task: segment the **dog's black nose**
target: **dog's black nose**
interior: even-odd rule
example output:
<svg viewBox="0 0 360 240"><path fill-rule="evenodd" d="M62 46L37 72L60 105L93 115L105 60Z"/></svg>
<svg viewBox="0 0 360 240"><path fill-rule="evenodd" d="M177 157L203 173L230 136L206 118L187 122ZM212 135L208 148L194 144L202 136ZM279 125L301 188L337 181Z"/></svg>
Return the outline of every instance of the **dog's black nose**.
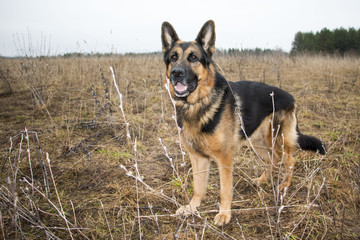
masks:
<svg viewBox="0 0 360 240"><path fill-rule="evenodd" d="M175 80L179 80L183 79L183 78L185 74L185 70L183 68L179 67L174 67L171 71L171 77Z"/></svg>

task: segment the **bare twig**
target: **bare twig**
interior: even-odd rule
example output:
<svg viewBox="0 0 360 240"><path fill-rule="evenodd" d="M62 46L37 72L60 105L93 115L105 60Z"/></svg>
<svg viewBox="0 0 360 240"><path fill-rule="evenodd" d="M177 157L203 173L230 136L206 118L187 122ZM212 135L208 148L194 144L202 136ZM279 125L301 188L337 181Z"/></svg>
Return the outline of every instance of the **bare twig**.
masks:
<svg viewBox="0 0 360 240"><path fill-rule="evenodd" d="M53 184L58 201L63 218L65 221L66 226L70 235L71 239L73 239L72 233L69 227L68 221L67 221L65 213L63 209L59 194L58 193L57 189L53 175L50 162L49 154L47 153L46 152L46 157L49 169L51 179L52 179Z"/></svg>
<svg viewBox="0 0 360 240"><path fill-rule="evenodd" d="M182 186L183 190L185 190L184 187L184 183L183 185L182 179L178 173L178 172L174 165L172 157L170 157L168 152L167 149L167 148L163 143L161 139L162 138L158 138L159 141L164 150L165 154L165 155L168 159L173 170L173 174L176 174L176 176L178 180L179 182L180 180L181 188Z"/></svg>
<svg viewBox="0 0 360 240"><path fill-rule="evenodd" d="M2 211L0 209L0 224L2 235L4 240L6 239L5 234L3 223Z"/></svg>
<svg viewBox="0 0 360 240"><path fill-rule="evenodd" d="M157 228L158 233L160 236L161 232L161 231L158 221L157 213L155 214L154 215L153 208L153 207L151 203L149 201L148 203L148 207L151 213L151 214L155 216L154 218Z"/></svg>
<svg viewBox="0 0 360 240"><path fill-rule="evenodd" d="M73 212L74 221L74 225L77 226L77 220L74 206L72 201L70 200L71 205Z"/></svg>
<svg viewBox="0 0 360 240"><path fill-rule="evenodd" d="M242 227L239 222L237 217L236 219L236 223L239 227L240 228L241 234L242 239L246 240L245 236L244 235Z"/></svg>
<svg viewBox="0 0 360 240"><path fill-rule="evenodd" d="M125 124L126 130L127 141L130 146L131 141L131 137L129 129L129 124L126 119L124 110L123 106L122 95L120 91L116 82L115 74L113 68L114 67L110 67L110 68L112 75L114 84L119 97L120 103L119 107L122 113L123 119Z"/></svg>
<svg viewBox="0 0 360 240"><path fill-rule="evenodd" d="M30 170L30 173L32 185L34 185L34 180L32 168L30 153L30 149L29 136L27 128L25 128L25 137L27 145L27 153L29 166ZM34 191L32 188L32 196L34 192Z"/></svg>
<svg viewBox="0 0 360 240"><path fill-rule="evenodd" d="M138 184L138 179L141 178L140 175L139 168L138 170L137 153L137 144L136 140L137 140L135 137L134 148L134 152L135 158L134 156L135 162L135 170L136 179L135 177L136 189L136 193L137 211L138 217L139 235L139 239L142 239L141 223L140 214L139 201Z"/></svg>
<svg viewBox="0 0 360 240"><path fill-rule="evenodd" d="M176 105L175 101L172 97L170 91L170 81L167 77L165 87L167 91L173 107L174 111L174 115L172 115L172 117L176 124L178 132L179 146L181 152L182 158L182 162L181 167L184 167L186 164L184 156L185 156L185 151L184 153L183 148L182 146L180 134L181 134L181 129L177 121L177 116Z"/></svg>
<svg viewBox="0 0 360 240"><path fill-rule="evenodd" d="M102 202L100 199L100 203L103 211L107 226L109 231L110 237L111 240L113 240L113 236L112 235L110 226L108 221L104 207Z"/></svg>
<svg viewBox="0 0 360 240"><path fill-rule="evenodd" d="M316 200L317 200L320 195L321 191L325 184L326 180L325 176L324 178L323 176L323 181L316 196L312 202L306 210L303 216L298 223L297 223L289 234L286 234L287 237L291 236L295 230L305 218L307 215L307 214L311 208L310 206L312 206Z"/></svg>

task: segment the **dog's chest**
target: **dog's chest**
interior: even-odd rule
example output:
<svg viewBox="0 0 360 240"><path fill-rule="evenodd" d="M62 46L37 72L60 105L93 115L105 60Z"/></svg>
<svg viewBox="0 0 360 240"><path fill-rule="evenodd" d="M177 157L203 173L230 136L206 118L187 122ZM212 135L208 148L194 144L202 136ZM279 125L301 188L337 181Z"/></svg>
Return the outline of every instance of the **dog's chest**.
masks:
<svg viewBox="0 0 360 240"><path fill-rule="evenodd" d="M205 147L209 141L209 136L205 135L207 134L202 134L200 128L196 128L189 126L188 127L185 123L181 129L181 140L185 148L188 152L194 152L200 153L204 155L206 151L206 147Z"/></svg>

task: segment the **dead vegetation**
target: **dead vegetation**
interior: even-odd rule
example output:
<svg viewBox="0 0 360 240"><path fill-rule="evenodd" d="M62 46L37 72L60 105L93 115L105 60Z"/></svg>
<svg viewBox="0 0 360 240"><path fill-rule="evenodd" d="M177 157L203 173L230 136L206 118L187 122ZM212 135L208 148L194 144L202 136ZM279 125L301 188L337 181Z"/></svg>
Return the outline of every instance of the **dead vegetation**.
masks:
<svg viewBox="0 0 360 240"><path fill-rule="evenodd" d="M221 55L213 57L228 80L255 80L278 86L293 94L299 105L299 121L302 132L320 137L328 146L328 154L324 156L298 151L296 155L297 162L291 187L285 194L276 192L276 173L273 182L260 188L253 185L249 180L262 172L261 162L248 146L244 146L235 158L234 178L233 217L229 224L221 228L214 227L212 220L218 210L219 196L219 182L217 168L212 164L207 195L198 214L187 218L173 215L177 208L188 201L192 193L191 168L187 155L183 155L179 144L177 128L173 119L174 111L163 83L164 66L161 55L149 55L90 57L0 59L0 82L3 86L0 90L0 141L1 145L0 234L4 239L286 239L358 239L360 235L360 194L360 82L359 78L360 62L358 58L315 56L305 56L293 57L269 54L262 56L237 56ZM120 101L110 68L114 69L114 75L122 97L123 113L119 107Z"/></svg>

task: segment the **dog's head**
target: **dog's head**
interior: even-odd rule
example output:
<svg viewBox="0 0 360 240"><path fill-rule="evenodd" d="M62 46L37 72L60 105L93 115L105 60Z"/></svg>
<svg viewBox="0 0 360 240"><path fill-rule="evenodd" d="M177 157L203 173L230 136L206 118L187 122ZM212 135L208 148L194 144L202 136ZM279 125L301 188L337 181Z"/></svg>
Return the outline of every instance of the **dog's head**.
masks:
<svg viewBox="0 0 360 240"><path fill-rule="evenodd" d="M202 27L195 41L185 42L180 40L176 32L170 23L164 22L161 30L162 50L164 54L164 61L166 65L166 77L170 82L169 90L172 96L176 100L182 100L190 103L194 103L209 94L209 93L213 87L215 72L211 59L212 55L215 51L215 25L213 21L209 20Z"/></svg>

